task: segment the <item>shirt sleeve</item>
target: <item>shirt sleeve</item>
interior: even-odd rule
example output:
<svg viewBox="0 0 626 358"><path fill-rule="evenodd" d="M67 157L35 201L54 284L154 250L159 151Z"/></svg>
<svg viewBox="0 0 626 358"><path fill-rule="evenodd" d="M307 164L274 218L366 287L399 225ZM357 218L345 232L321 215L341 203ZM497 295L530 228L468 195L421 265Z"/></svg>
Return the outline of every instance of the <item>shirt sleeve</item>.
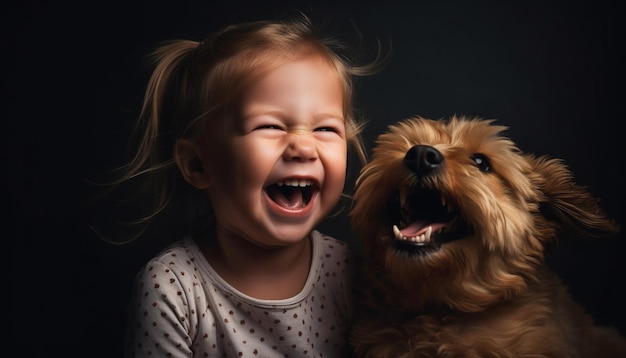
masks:
<svg viewBox="0 0 626 358"><path fill-rule="evenodd" d="M183 284L174 269L164 263L156 261L150 261L138 274L135 280L132 296L128 308L126 342L125 351L126 357L167 357L180 358L192 356L192 336L190 320L190 313L193 309L189 304Z"/></svg>

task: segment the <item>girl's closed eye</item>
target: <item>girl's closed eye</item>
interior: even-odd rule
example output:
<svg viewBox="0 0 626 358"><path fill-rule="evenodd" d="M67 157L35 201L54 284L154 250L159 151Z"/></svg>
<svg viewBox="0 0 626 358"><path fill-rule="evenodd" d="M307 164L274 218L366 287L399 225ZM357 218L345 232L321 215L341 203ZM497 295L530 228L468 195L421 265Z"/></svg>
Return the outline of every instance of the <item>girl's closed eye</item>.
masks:
<svg viewBox="0 0 626 358"><path fill-rule="evenodd" d="M242 128L245 133L250 133L256 131L275 131L273 130L281 131L285 131L287 128L285 123L280 117L273 113L269 113L266 111L257 111L252 109L243 115L241 124Z"/></svg>
<svg viewBox="0 0 626 358"><path fill-rule="evenodd" d="M334 120L330 121L324 121L327 123L320 123L316 128L312 131L317 132L321 135L337 135L343 138L345 137L345 126L343 121Z"/></svg>
<svg viewBox="0 0 626 358"><path fill-rule="evenodd" d="M255 130L283 130L285 129L280 126L275 124L263 124L256 127Z"/></svg>
<svg viewBox="0 0 626 358"><path fill-rule="evenodd" d="M333 127L319 127L321 128L316 128L315 131L326 132L338 132L338 129Z"/></svg>

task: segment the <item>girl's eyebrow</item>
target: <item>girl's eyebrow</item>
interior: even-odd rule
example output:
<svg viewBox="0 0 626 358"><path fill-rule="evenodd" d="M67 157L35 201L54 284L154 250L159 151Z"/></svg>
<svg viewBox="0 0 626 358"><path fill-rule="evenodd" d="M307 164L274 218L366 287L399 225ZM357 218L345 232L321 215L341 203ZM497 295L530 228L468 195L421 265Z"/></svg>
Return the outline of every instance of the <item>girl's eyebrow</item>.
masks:
<svg viewBox="0 0 626 358"><path fill-rule="evenodd" d="M241 118L244 120L246 120L254 117L267 115L279 117L284 117L284 112L279 109L267 109L269 110L249 111L243 111ZM341 121L345 121L345 117L343 113L320 112L313 115L314 120L336 119Z"/></svg>
<svg viewBox="0 0 626 358"><path fill-rule="evenodd" d="M317 120L335 119L343 122L345 122L345 118L343 114L323 113L315 116L320 119Z"/></svg>

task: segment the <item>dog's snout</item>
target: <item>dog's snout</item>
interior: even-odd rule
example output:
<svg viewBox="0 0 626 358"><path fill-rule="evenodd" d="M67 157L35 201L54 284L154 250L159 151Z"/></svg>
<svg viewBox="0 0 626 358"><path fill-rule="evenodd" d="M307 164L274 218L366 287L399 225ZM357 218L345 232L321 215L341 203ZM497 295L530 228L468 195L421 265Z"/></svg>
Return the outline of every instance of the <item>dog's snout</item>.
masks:
<svg viewBox="0 0 626 358"><path fill-rule="evenodd" d="M407 168L416 174L421 175L427 174L444 164L444 156L434 147L425 145L415 145L407 151L404 159L404 163Z"/></svg>

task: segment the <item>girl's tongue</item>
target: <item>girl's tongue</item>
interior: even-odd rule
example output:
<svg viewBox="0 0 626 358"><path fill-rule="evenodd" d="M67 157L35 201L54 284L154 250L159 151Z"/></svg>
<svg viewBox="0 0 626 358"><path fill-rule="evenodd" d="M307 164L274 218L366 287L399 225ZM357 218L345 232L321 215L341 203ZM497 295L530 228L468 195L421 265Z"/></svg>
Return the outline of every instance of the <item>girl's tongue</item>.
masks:
<svg viewBox="0 0 626 358"><path fill-rule="evenodd" d="M305 195L305 191L310 191L309 189L305 188L286 186L282 186L272 185L267 188L267 192L270 198L276 203L282 207L292 209L297 208L301 208L305 207L308 202L307 195Z"/></svg>

